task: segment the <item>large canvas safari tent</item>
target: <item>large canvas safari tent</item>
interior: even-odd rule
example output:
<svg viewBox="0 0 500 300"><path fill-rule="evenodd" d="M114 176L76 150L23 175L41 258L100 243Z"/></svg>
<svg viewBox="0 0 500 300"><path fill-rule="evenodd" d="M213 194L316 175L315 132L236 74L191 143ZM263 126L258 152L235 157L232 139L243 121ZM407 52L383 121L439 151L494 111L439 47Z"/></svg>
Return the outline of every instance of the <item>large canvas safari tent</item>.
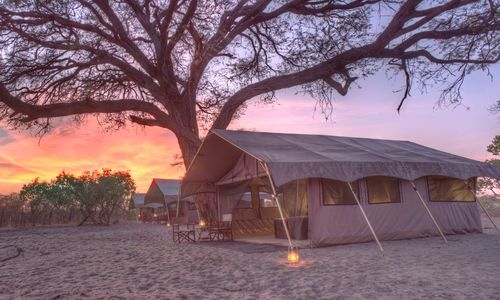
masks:
<svg viewBox="0 0 500 300"><path fill-rule="evenodd" d="M151 183L149 188L144 198L144 206L155 208L155 212L157 221L170 222L175 217L186 217L189 222L196 222L199 220L196 206L190 197L179 198L180 185L181 181L177 179L166 179L154 178Z"/></svg>
<svg viewBox="0 0 500 300"><path fill-rule="evenodd" d="M401 239L437 235L441 231L445 234L481 232L482 228L474 192L476 177L485 176L500 179L500 169L494 166L429 148L412 142L331 136L212 130L205 139L188 169L182 184L181 195L185 197L199 193L216 193L218 219L232 219L235 236L262 235L308 240L314 246L370 241L377 237L383 240Z"/></svg>

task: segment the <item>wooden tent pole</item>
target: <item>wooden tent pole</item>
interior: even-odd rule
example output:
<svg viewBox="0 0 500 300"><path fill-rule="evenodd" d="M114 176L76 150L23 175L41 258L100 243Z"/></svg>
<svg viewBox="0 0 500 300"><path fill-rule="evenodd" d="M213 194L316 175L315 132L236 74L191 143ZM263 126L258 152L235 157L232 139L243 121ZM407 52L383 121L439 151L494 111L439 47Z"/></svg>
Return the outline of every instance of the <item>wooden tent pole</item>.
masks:
<svg viewBox="0 0 500 300"><path fill-rule="evenodd" d="M478 202L480 206L483 210L489 219L490 221L493 225L498 233L500 233L500 231L496 224L494 222L489 214L486 209L478 199L474 196L474 197L476 201L477 202Z"/></svg>
<svg viewBox="0 0 500 300"><path fill-rule="evenodd" d="M274 183L269 170L266 163L265 162L261 162L262 165L269 179L271 187L273 193L273 197L277 204L280 215L285 231L288 241L290 247L292 248L293 246L289 232L287 226L282 209L278 199L276 189L274 185Z"/></svg>
<svg viewBox="0 0 500 300"><path fill-rule="evenodd" d="M171 222L170 218L168 205L166 196L164 194L163 198L164 196L164 201L165 209L167 216L167 221L170 225L171 223Z"/></svg>
<svg viewBox="0 0 500 300"><path fill-rule="evenodd" d="M438 230L446 244L447 242L447 240L441 229L431 212L420 193L416 187L414 181L410 181L411 184L418 197L425 208L430 217Z"/></svg>
<svg viewBox="0 0 500 300"><path fill-rule="evenodd" d="M178 196L176 210L176 218L180 217L179 216L180 201L181 197L181 184L179 184L178 192Z"/></svg>
<svg viewBox="0 0 500 300"><path fill-rule="evenodd" d="M223 221L221 217L220 199L220 190L216 185L216 191L217 207L218 221Z"/></svg>
<svg viewBox="0 0 500 300"><path fill-rule="evenodd" d="M500 233L500 231L496 224L494 222L490 215L486 209L479 200L480 199L477 199L476 195L472 188L470 187L468 182L466 181L464 181L469 190L472 194L474 198L474 199L479 205L487 216L488 217L490 221L493 225L498 233Z"/></svg>
<svg viewBox="0 0 500 300"><path fill-rule="evenodd" d="M348 182L349 187L357 203L368 226L381 252L385 251L384 250L373 228L363 208L362 207L358 197L354 191L350 182Z"/></svg>

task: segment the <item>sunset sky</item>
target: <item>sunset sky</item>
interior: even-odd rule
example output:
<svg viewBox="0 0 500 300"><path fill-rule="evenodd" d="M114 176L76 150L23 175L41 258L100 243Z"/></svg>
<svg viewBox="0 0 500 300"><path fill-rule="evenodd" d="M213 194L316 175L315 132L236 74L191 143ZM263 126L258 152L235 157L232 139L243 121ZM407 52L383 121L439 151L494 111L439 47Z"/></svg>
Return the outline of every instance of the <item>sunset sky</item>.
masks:
<svg viewBox="0 0 500 300"><path fill-rule="evenodd" d="M231 124L230 128L277 132L307 133L410 140L428 146L474 159L483 160L488 157L485 149L495 135L500 134L500 114L494 115L486 110L500 97L498 80L493 81L483 73L476 73L467 79L463 92L463 106L452 108L440 108L437 104L439 93L437 88L424 95L414 90L400 115L395 111L402 93L394 93L401 88L402 78L390 80L381 74L361 82L361 89L355 88L345 97L337 96L332 119L327 122L315 106L315 101L292 90L278 92L278 103L266 106L250 104L245 116ZM185 171L171 166L175 154L179 152L176 140L172 134L164 129L130 126L120 131L104 132L93 118L89 118L81 127L62 125L40 140L26 132L9 131L5 125L0 123L0 194L18 191L22 185L36 177L49 180L63 170L78 174L85 170L101 169L107 167L116 170L130 170L138 185L138 192L146 192L152 178L179 178ZM496 66L492 70L494 76L500 76L500 67Z"/></svg>

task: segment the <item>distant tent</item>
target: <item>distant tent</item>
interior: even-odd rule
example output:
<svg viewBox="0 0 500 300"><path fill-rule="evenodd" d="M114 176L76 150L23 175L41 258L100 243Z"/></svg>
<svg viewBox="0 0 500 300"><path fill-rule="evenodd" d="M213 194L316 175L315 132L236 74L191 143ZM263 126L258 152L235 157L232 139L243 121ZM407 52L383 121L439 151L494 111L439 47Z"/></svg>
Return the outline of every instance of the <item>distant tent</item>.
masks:
<svg viewBox="0 0 500 300"><path fill-rule="evenodd" d="M195 222L199 219L195 204L193 202L191 197L186 197L183 199L179 199L180 184L182 180L174 179L166 179L154 178L151 183L149 188L144 198L145 207L154 208L161 221L168 222L173 218L177 216L182 217L187 217L189 222ZM179 202L179 209L177 209L177 205Z"/></svg>
<svg viewBox="0 0 500 300"><path fill-rule="evenodd" d="M238 131L212 130L205 139L192 162L183 180L181 197L210 192L217 194L217 214L220 220L225 215L231 215L235 233L240 236L273 234L281 238L285 233L293 239L307 239L315 246L369 241L377 236L383 240L400 239L434 235L441 231L445 234L450 234L483 231L474 193L476 177L500 178L500 168L430 148L407 141L401 141L316 135L267 133ZM247 198L250 192L251 204L241 208L243 198ZM281 225L280 207L285 219L286 227ZM269 195L275 195L279 201L269 201Z"/></svg>
<svg viewBox="0 0 500 300"><path fill-rule="evenodd" d="M145 194L143 193L137 193L133 195L132 198L134 208L140 209L144 208L144 202Z"/></svg>

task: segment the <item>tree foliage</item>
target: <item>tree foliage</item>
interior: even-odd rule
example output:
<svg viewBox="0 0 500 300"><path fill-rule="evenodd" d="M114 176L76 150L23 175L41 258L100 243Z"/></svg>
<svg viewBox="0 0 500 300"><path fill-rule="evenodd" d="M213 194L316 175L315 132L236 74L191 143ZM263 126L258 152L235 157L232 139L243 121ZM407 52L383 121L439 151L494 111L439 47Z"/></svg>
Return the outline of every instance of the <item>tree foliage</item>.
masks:
<svg viewBox="0 0 500 300"><path fill-rule="evenodd" d="M478 186L481 191L492 194L498 199L500 200L500 180L492 178L480 178L478 181ZM500 167L500 135L496 135L493 139L490 145L487 146L487 151L495 157L485 162L490 163Z"/></svg>
<svg viewBox="0 0 500 300"><path fill-rule="evenodd" d="M73 116L77 122L86 114L97 114L101 121L113 127L125 125L128 120L141 125L163 127L173 132L178 139L185 165L193 158L204 130L212 128L225 128L242 113L249 100L273 102L277 90L296 87L316 98L327 115L331 112L332 95L346 95L359 78L366 77L384 69L404 77L401 106L415 85L422 91L436 84L442 89L441 103L456 103L461 101L460 89L467 74L476 70L486 70L499 60L499 0L388 1L384 0L225 0L209 1L187 0L72 0L64 1L0 0L0 117L16 128L23 127L38 128L42 134L51 128L51 120L57 117Z"/></svg>
<svg viewBox="0 0 500 300"><path fill-rule="evenodd" d="M111 217L118 211L128 209L130 198L135 190L135 184L129 173L121 171L114 172L110 169L103 169L102 171L84 172L81 176L77 176L64 172L60 173L55 179L49 182L40 181L38 178L29 183L24 185L20 193L20 197L25 204L29 209L33 226L40 220L43 213L50 219L54 213L60 213L65 210L71 213L74 209L78 210L80 217L79 226L91 220L95 224L102 224L109 225L111 221Z"/></svg>

